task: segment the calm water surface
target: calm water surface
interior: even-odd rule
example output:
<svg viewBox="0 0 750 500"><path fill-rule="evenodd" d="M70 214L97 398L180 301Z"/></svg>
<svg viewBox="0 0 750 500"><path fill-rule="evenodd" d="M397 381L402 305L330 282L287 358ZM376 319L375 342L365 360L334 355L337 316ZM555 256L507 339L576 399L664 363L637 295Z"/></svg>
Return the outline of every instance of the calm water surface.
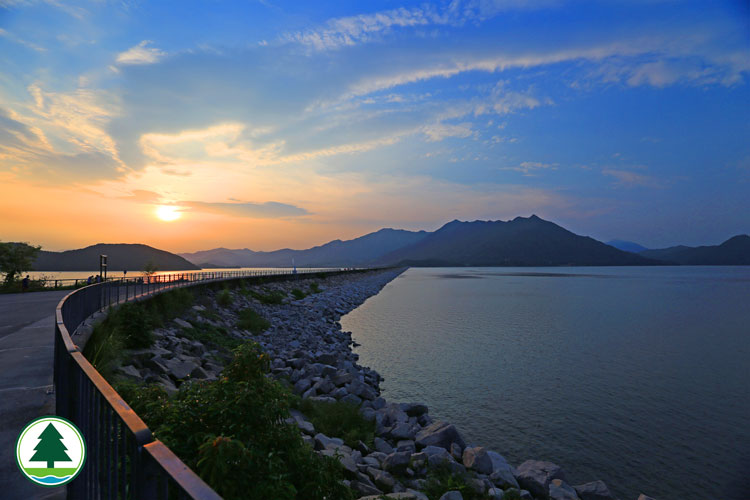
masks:
<svg viewBox="0 0 750 500"><path fill-rule="evenodd" d="M421 401L429 405L431 416L456 423L468 442L495 448L516 466L528 458L550 460L562 466L573 484L602 478L622 500L635 499L641 491L660 500L683 499L750 499L750 267L641 267L623 268L411 268L341 321L359 343L360 362L379 371L385 378L383 396L394 401Z"/></svg>

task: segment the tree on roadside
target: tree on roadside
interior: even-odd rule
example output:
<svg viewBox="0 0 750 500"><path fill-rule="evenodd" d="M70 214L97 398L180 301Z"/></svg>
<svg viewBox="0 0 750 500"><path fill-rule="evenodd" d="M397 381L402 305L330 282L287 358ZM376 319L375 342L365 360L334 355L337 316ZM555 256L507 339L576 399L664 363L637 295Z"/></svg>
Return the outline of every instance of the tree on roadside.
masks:
<svg viewBox="0 0 750 500"><path fill-rule="evenodd" d="M148 277L152 276L153 275L158 271L158 266L152 261L154 260L149 260L147 264L144 266L143 270L143 274Z"/></svg>
<svg viewBox="0 0 750 500"><path fill-rule="evenodd" d="M33 246L26 243L20 243L11 242L7 243L0 243L0 273L6 274L4 280L6 284L12 284L25 272L31 269L41 248L40 246Z"/></svg>

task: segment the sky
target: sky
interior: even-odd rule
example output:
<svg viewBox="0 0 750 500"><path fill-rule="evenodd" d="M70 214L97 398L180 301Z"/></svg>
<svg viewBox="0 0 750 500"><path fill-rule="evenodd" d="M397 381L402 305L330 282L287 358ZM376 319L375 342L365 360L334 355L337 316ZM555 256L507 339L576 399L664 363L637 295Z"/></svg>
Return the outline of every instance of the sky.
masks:
<svg viewBox="0 0 750 500"><path fill-rule="evenodd" d="M434 230L450 220L503 220L534 214L599 240L626 239L654 249L677 244L717 244L736 234L750 233L750 10L746 1L614 0L462 0L427 2L145 1L0 0L0 240L33 242L50 251L77 248L97 243L143 243L178 253L219 247L260 249L305 248L339 238L350 239L385 227Z"/></svg>

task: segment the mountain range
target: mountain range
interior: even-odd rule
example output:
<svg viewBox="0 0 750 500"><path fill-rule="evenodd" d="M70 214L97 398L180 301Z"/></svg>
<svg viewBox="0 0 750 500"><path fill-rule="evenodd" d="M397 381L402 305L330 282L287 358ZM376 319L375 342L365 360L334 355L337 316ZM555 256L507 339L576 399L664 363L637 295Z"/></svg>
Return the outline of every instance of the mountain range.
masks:
<svg viewBox="0 0 750 500"><path fill-rule="evenodd" d="M350 240L336 240L305 250L282 249L270 252L221 248L177 255L142 244L98 244L81 249L58 252L40 251L33 269L40 271L89 271L97 268L100 254L108 255L109 271L141 271L149 263L164 271L220 267L354 267L401 265L418 266L566 266L675 265L750 265L750 235L738 235L719 245L695 247L679 246L661 249L647 249L635 243L615 239L606 244L589 237L578 235L554 223L533 215L506 221L452 221L433 232L404 230L387 228Z"/></svg>
<svg viewBox="0 0 750 500"><path fill-rule="evenodd" d="M196 270L201 268L177 255L142 244L97 244L85 248L60 252L40 251L33 267L35 271L91 271L99 268L99 255L108 255L108 271L120 271L127 270L137 272L143 270L147 264L153 264L158 271L189 270Z"/></svg>
<svg viewBox="0 0 750 500"><path fill-rule="evenodd" d="M690 247L681 245L667 248L641 251L639 255L649 258L661 260L682 265L750 265L750 235L737 235L716 246L708 246Z"/></svg>

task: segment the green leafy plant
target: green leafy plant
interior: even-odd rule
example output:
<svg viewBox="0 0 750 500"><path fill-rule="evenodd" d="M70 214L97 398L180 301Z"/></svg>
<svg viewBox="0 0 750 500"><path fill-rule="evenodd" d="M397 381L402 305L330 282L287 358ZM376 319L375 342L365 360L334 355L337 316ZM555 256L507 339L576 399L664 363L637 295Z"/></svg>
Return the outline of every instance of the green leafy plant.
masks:
<svg viewBox="0 0 750 500"><path fill-rule="evenodd" d="M239 312L239 318L237 324L239 328L248 330L254 334L258 334L270 327L270 322L263 317L251 308L245 308Z"/></svg>
<svg viewBox="0 0 750 500"><path fill-rule="evenodd" d="M229 307L233 303L233 299L231 293L228 289L223 289L217 294L216 299L219 306L225 307Z"/></svg>
<svg viewBox="0 0 750 500"><path fill-rule="evenodd" d="M198 340L205 345L220 347L228 350L232 350L241 344L244 341L230 335L226 328L220 326L216 326L206 323L194 321L189 321L193 328L183 329L181 333L184 337L194 340Z"/></svg>
<svg viewBox="0 0 750 500"><path fill-rule="evenodd" d="M423 492L431 500L437 500L448 491L459 491L465 500L481 500L485 497L478 493L468 485L464 474L454 473L449 469L447 465L441 465L429 471Z"/></svg>
<svg viewBox="0 0 750 500"><path fill-rule="evenodd" d="M510 489L504 491L503 496L502 494L501 500L521 500L522 498L520 494L520 491L514 488L510 488Z"/></svg>
<svg viewBox="0 0 750 500"><path fill-rule="evenodd" d="M234 358L217 381L186 384L170 399L161 388L121 384L116 388L160 439L224 498L274 499L349 500L353 498L352 492L342 483L343 471L337 460L329 457L319 457L303 442L296 427L285 423L292 395L278 383L268 377L269 359L257 344L248 342L236 348Z"/></svg>
<svg viewBox="0 0 750 500"><path fill-rule="evenodd" d="M295 288L291 290L291 292L295 299L300 300L306 297L307 295L306 293L301 290L297 288Z"/></svg>
<svg viewBox="0 0 750 500"><path fill-rule="evenodd" d="M259 301L263 304L270 305L278 305L283 303L286 297L285 293L278 290L262 293L255 290L248 290L247 293L254 298Z"/></svg>
<svg viewBox="0 0 750 500"><path fill-rule="evenodd" d="M321 290L318 283L316 282L312 282L309 286L310 293L319 293L322 291Z"/></svg>
<svg viewBox="0 0 750 500"><path fill-rule="evenodd" d="M355 448L359 440L372 447L375 435L375 422L366 420L361 414L357 405L341 402L323 402L304 399L297 402L295 406L310 419L316 430L326 435L342 437L347 445Z"/></svg>

